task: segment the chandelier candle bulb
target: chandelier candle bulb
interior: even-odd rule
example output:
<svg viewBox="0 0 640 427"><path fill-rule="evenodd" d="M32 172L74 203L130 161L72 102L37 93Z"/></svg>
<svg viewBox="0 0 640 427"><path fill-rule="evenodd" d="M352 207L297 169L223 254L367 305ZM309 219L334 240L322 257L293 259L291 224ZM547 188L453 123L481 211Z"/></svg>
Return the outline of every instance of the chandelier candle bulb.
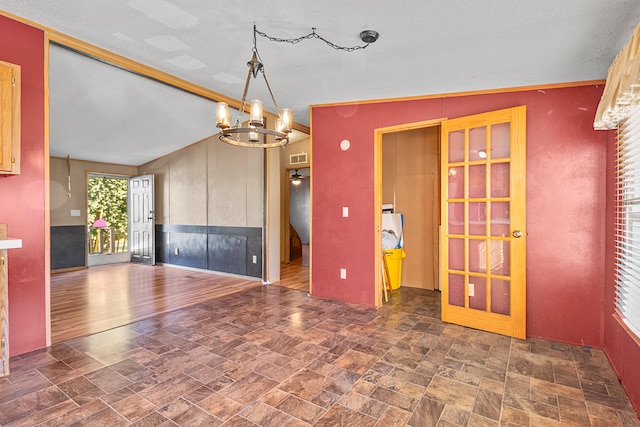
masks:
<svg viewBox="0 0 640 427"><path fill-rule="evenodd" d="M258 100L251 100L250 103L250 126L261 127L263 126L263 106L262 101Z"/></svg>
<svg viewBox="0 0 640 427"><path fill-rule="evenodd" d="M230 113L229 108L227 103L223 102L218 102L217 107L217 127L223 129L230 127Z"/></svg>
<svg viewBox="0 0 640 427"><path fill-rule="evenodd" d="M283 132L289 133L293 130L292 129L293 118L291 109L285 108L281 110L281 119L280 117L282 128L278 129Z"/></svg>
<svg viewBox="0 0 640 427"><path fill-rule="evenodd" d="M259 142L259 133L257 132L252 132L254 131L250 132L248 138L249 142Z"/></svg>

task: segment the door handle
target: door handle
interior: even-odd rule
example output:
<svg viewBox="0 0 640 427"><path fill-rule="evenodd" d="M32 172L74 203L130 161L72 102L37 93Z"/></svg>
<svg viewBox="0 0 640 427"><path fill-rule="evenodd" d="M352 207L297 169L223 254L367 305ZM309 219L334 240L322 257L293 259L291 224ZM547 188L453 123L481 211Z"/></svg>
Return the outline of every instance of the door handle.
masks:
<svg viewBox="0 0 640 427"><path fill-rule="evenodd" d="M522 231L518 230L516 230L512 233L513 237L518 238L522 237L523 235Z"/></svg>

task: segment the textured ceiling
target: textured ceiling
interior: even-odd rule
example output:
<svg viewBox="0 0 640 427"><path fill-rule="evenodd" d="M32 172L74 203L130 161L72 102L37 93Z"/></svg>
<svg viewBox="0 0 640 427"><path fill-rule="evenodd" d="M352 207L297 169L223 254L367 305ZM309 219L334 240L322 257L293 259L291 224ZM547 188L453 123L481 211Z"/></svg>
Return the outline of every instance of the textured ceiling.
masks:
<svg viewBox="0 0 640 427"><path fill-rule="evenodd" d="M309 106L314 104L423 95L602 79L606 78L608 67L640 21L640 0L460 0L350 1L338 0L309 1L189 0L84 0L13 0L0 5L0 9L236 99L242 95L247 60L251 57L253 24L272 37L291 38L307 34L314 26L318 34L341 46L362 45L358 33L368 28L380 32L379 40L365 49L352 52L335 50L316 39L293 44L277 43L258 37L257 45L273 90L280 106L292 108L297 122L309 124ZM211 102L88 59L57 47L51 54L51 148L59 155L137 165L216 133ZM249 98L261 98L273 112L263 81L253 80Z"/></svg>

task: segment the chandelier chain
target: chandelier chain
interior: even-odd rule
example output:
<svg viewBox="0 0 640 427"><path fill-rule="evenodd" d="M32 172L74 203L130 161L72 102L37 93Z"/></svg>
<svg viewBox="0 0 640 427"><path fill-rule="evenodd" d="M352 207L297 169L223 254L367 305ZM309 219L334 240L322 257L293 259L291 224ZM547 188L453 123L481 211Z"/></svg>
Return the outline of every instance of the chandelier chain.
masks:
<svg viewBox="0 0 640 427"><path fill-rule="evenodd" d="M315 27L312 28L312 32L306 35L297 38L287 39L270 36L263 32L258 30L254 24L254 46L255 44L255 35L257 34L273 42L296 44L304 40L309 39L318 39L322 41L331 47L337 50L342 50L350 52L368 47L370 43L358 46L348 47L338 45L324 38L317 33Z"/></svg>
<svg viewBox="0 0 640 427"><path fill-rule="evenodd" d="M267 87L277 112L280 115L281 111L273 93L265 72L263 68L261 71L262 73Z"/></svg>

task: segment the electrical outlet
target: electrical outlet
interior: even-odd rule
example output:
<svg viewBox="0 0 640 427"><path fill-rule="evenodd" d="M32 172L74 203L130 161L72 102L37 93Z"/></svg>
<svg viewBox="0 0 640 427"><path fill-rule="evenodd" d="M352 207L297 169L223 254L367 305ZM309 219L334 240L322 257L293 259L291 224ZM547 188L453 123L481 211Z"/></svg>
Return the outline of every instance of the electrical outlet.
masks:
<svg viewBox="0 0 640 427"><path fill-rule="evenodd" d="M345 268L341 268L343 269L340 269L340 278L342 279L346 279L347 275L347 270Z"/></svg>
<svg viewBox="0 0 640 427"><path fill-rule="evenodd" d="M470 297L474 297L475 295L475 285L473 283L469 283L468 288L468 296Z"/></svg>
<svg viewBox="0 0 640 427"><path fill-rule="evenodd" d="M342 207L342 216L346 218L347 217L349 216L349 207L345 206L346 207Z"/></svg>
<svg viewBox="0 0 640 427"><path fill-rule="evenodd" d="M257 264L257 256L255 255L253 255L252 260L253 264Z"/></svg>
<svg viewBox="0 0 640 427"><path fill-rule="evenodd" d="M71 216L73 217L77 217L81 216L81 211L76 209L72 209L70 212Z"/></svg>

